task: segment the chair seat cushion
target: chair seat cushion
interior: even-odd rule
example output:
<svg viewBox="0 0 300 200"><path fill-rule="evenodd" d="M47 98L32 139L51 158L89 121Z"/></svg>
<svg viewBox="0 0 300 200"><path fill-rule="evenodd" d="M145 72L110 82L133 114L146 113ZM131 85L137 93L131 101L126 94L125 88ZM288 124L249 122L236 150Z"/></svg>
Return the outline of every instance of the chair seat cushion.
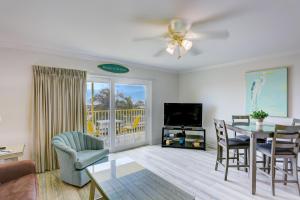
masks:
<svg viewBox="0 0 300 200"><path fill-rule="evenodd" d="M107 156L109 152L108 149L102 149L100 150L86 150L77 152L77 160L75 163L75 168L79 170L83 169L92 164L93 164Z"/></svg>
<svg viewBox="0 0 300 200"><path fill-rule="evenodd" d="M249 142L250 141L250 137L246 135L238 135L237 134L236 139L238 139L242 141ZM259 139L261 138L257 139L257 143L266 143L267 140L265 139Z"/></svg>
<svg viewBox="0 0 300 200"><path fill-rule="evenodd" d="M0 199L7 200L25 199L28 200L36 200L37 198L37 186L38 188L36 176L35 174L30 174L25 176L24 176L5 183L4 184L0 184Z"/></svg>
<svg viewBox="0 0 300 200"><path fill-rule="evenodd" d="M272 147L272 143L265 143L263 144L257 144L257 145L256 149L262 153L267 155L271 155L272 153L271 151ZM294 155L294 153L291 149L281 148L277 148L275 152L276 155Z"/></svg>
<svg viewBox="0 0 300 200"><path fill-rule="evenodd" d="M259 138L257 139L257 143L266 143L267 141L267 139L263 139Z"/></svg>
<svg viewBox="0 0 300 200"><path fill-rule="evenodd" d="M249 141L243 141L236 138L229 138L228 141L228 145L231 146L249 146ZM220 142L222 145L226 146L225 140L221 139Z"/></svg>
<svg viewBox="0 0 300 200"><path fill-rule="evenodd" d="M238 135L237 134L236 139L246 142L250 141L250 137L246 135Z"/></svg>

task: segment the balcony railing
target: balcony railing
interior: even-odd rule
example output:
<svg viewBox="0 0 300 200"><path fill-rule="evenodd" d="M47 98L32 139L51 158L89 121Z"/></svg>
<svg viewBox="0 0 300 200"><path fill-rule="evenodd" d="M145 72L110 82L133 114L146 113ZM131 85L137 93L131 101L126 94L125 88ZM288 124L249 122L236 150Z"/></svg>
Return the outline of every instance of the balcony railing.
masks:
<svg viewBox="0 0 300 200"><path fill-rule="evenodd" d="M141 108L137 109L119 109L115 110L116 136L120 135L138 133L144 132L145 128L145 109ZM110 126L110 122L111 112L110 110L97 110L99 111L88 112L88 117L91 121L94 127L93 133L97 136L104 136L108 135Z"/></svg>

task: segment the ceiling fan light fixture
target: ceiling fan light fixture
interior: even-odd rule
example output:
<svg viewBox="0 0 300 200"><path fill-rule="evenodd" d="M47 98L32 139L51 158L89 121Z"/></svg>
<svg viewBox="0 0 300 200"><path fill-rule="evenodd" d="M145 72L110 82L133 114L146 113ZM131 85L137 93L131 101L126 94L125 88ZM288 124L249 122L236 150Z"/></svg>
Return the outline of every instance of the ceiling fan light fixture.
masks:
<svg viewBox="0 0 300 200"><path fill-rule="evenodd" d="M176 49L176 45L172 43L169 43L166 49L166 50L170 55L174 55L175 49Z"/></svg>
<svg viewBox="0 0 300 200"><path fill-rule="evenodd" d="M183 40L182 43L183 48L187 51L191 49L193 44L192 41L187 40Z"/></svg>
<svg viewBox="0 0 300 200"><path fill-rule="evenodd" d="M182 45L179 49L178 47L178 57L177 58L179 59L184 56L187 52L187 51Z"/></svg>
<svg viewBox="0 0 300 200"><path fill-rule="evenodd" d="M193 41L196 41L212 39L227 39L229 36L229 32L226 30L212 31L208 31L194 32L190 29L195 26L201 25L203 22L206 23L211 20L213 21L223 15L221 15L214 18L212 15L212 19L202 21L204 20L193 21L192 19L174 18L167 23L166 20L163 20L163 23L167 25L167 31L159 36L151 37L149 39L158 39L162 40L163 39L166 44L165 48L162 49L157 53L153 56L157 57L165 52L173 56L177 56L178 59L185 55L190 51L192 56L196 56L202 53L201 51L197 49L195 42L193 45ZM150 37L142 39L147 41Z"/></svg>
<svg viewBox="0 0 300 200"><path fill-rule="evenodd" d="M181 19L175 19L171 20L171 21L169 25L169 31L176 33L183 33L185 34L189 29L190 28L186 21L185 21Z"/></svg>

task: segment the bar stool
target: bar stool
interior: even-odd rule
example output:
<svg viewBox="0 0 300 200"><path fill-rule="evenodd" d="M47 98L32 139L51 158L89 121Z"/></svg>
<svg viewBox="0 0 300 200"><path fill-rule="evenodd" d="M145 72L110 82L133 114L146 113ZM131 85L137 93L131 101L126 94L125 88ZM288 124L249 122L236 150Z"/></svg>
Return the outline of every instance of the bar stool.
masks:
<svg viewBox="0 0 300 200"><path fill-rule="evenodd" d="M297 168L298 157L299 147L299 129L300 127L276 125L275 132L271 143L257 144L257 150L267 156L271 161L271 163L269 167L271 171L271 179L272 191L273 197L275 194L275 183L284 183L285 185L288 183L296 183L298 187L298 191L300 196L300 188L298 179ZM281 171L284 175L283 180L275 179L276 170ZM283 168L279 168L276 164L278 159L283 159L284 163ZM293 173L289 173L287 165L288 165L288 160L290 160L292 164L293 168ZM288 175L293 177L293 180L287 180Z"/></svg>
<svg viewBox="0 0 300 200"><path fill-rule="evenodd" d="M299 126L300 124L300 119L298 119L294 118L293 121L292 126ZM298 165L297 167L297 171L300 171L300 167ZM300 148L300 147L299 146L299 148Z"/></svg>
<svg viewBox="0 0 300 200"><path fill-rule="evenodd" d="M232 115L232 125L237 126L249 126L250 124L250 116L248 115ZM237 135L237 134L235 131L234 134L235 138L240 139L238 140L246 141L250 142L250 137L246 135ZM266 158L267 157L263 156L262 161L257 161L257 163L263 163L264 168L266 164ZM257 143L266 143L266 139L257 139ZM239 150L236 150L234 154L234 155L239 154L239 155L243 155L246 153L239 153ZM247 171L247 169L244 170Z"/></svg>
<svg viewBox="0 0 300 200"><path fill-rule="evenodd" d="M216 172L218 170L218 166L219 164L225 167L225 175L224 180L227 181L228 169L230 167L235 167L239 169L240 167L244 167L248 168L249 167L248 162L249 142L250 141L243 141L236 138L229 138L228 135L227 129L224 120L220 120L214 119L214 123L216 131L217 143L217 157L215 167ZM239 154L231 158L229 154L230 150L240 150L240 149L244 150L246 152L245 155L244 164L240 165L239 158ZM229 161L230 159L237 160L237 164L235 165L229 165ZM223 151L225 151L225 157L223 157ZM225 160L225 164L224 166L222 162L224 160Z"/></svg>

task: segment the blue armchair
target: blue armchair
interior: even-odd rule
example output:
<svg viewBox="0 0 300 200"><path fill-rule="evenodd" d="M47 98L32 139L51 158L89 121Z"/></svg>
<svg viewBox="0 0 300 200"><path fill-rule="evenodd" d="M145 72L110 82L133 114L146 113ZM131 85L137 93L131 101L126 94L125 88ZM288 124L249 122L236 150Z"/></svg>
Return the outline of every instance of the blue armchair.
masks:
<svg viewBox="0 0 300 200"><path fill-rule="evenodd" d="M61 179L65 182L76 186L81 187L90 181L89 177L86 173L85 168L90 165L103 162L108 160L108 149L104 149L103 141L96 138L92 136L78 132L68 132L55 136L52 140L52 144L57 154L58 159L60 168L60 175Z"/></svg>

